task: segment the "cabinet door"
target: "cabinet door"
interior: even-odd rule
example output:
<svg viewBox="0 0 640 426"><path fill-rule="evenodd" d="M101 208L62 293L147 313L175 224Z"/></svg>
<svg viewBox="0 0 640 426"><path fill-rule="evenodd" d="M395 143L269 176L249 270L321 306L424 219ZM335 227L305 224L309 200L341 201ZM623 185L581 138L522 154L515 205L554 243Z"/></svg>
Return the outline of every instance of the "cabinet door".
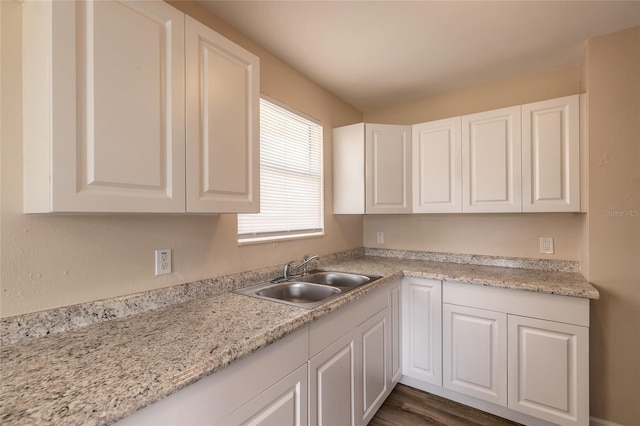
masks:
<svg viewBox="0 0 640 426"><path fill-rule="evenodd" d="M353 425L357 424L356 393L357 374L356 367L356 348L357 330L354 329L332 344L309 361L310 390L309 395L310 424L314 426Z"/></svg>
<svg viewBox="0 0 640 426"><path fill-rule="evenodd" d="M411 126L406 126L371 124L366 124L365 128L366 134L366 198L366 213L411 213Z"/></svg>
<svg viewBox="0 0 640 426"><path fill-rule="evenodd" d="M579 166L580 162L579 143L579 95L566 97L528 104L522 106L522 172L523 212L546 212L567 211L576 212L580 210L580 175Z"/></svg>
<svg viewBox="0 0 640 426"><path fill-rule="evenodd" d="M456 117L412 126L413 198L413 213L462 213L461 135L461 117Z"/></svg>
<svg viewBox="0 0 640 426"><path fill-rule="evenodd" d="M187 212L259 212L259 60L256 56L223 37L208 27L187 16L186 20L187 142L186 176L187 188Z"/></svg>
<svg viewBox="0 0 640 426"><path fill-rule="evenodd" d="M438 386L442 386L442 343L441 308L442 287L440 281L434 280L407 277L402 280L402 301L403 305L402 312L402 344L403 349L402 354L403 358L402 369L404 375Z"/></svg>
<svg viewBox="0 0 640 426"><path fill-rule="evenodd" d="M521 212L521 110L520 106L462 116L462 144L463 212Z"/></svg>
<svg viewBox="0 0 640 426"><path fill-rule="evenodd" d="M25 120L25 212L184 212L184 172L185 138L184 107L184 14L163 2L150 2L107 0L101 1L52 2L30 2L25 7L25 47L24 72L30 83L25 86L24 98Z"/></svg>
<svg viewBox="0 0 640 426"><path fill-rule="evenodd" d="M333 139L333 214L365 214L365 126L363 122L356 124L334 128L332 133Z"/></svg>
<svg viewBox="0 0 640 426"><path fill-rule="evenodd" d="M369 319L358 327L358 342L361 356L360 360L361 364L361 385L359 395L361 399L362 406L358 405L362 423L367 425L390 391L390 381L388 367L389 347L389 309L385 309Z"/></svg>
<svg viewBox="0 0 640 426"><path fill-rule="evenodd" d="M509 408L560 425L587 425L589 421L589 413L588 328L568 324L517 316L509 315Z"/></svg>
<svg viewBox="0 0 640 426"><path fill-rule="evenodd" d="M307 397L308 377L307 364L304 365L265 391L254 399L225 418L217 424L222 425L256 425L303 426L308 424L307 411Z"/></svg>
<svg viewBox="0 0 640 426"><path fill-rule="evenodd" d="M399 382L402 375L402 360L401 355L402 335L402 280L397 280L389 285L389 298L390 320L390 344L391 348L389 362L390 360L389 374L392 386Z"/></svg>
<svg viewBox="0 0 640 426"><path fill-rule="evenodd" d="M503 406L507 406L507 317L505 313L490 311L448 304L443 304L443 384L446 388Z"/></svg>

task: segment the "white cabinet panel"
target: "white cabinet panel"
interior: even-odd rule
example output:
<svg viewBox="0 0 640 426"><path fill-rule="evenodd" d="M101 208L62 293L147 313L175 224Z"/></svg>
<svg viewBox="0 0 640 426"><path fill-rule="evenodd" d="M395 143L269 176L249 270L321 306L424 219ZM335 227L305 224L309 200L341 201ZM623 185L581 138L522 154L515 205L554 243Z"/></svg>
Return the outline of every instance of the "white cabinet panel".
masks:
<svg viewBox="0 0 640 426"><path fill-rule="evenodd" d="M334 182L333 199L333 214L365 214L365 123L358 123L333 129L333 178Z"/></svg>
<svg viewBox="0 0 640 426"><path fill-rule="evenodd" d="M256 426L260 425L297 426L303 426L308 424L307 407L307 398L308 378L307 363L265 391L257 397L218 423L220 425L239 425Z"/></svg>
<svg viewBox="0 0 640 426"><path fill-rule="evenodd" d="M361 357L361 382L362 424L367 424L384 401L389 392L390 382L388 364L388 359L390 350L389 341L389 309L385 309L358 326L358 335Z"/></svg>
<svg viewBox="0 0 640 426"><path fill-rule="evenodd" d="M522 169L523 211L530 212L572 211L576 212L580 210L580 198L579 107L579 95L522 105Z"/></svg>
<svg viewBox="0 0 640 426"><path fill-rule="evenodd" d="M309 365L310 425L316 426L349 425L359 424L356 420L356 385L357 381L356 348L357 330L353 329L310 360Z"/></svg>
<svg viewBox="0 0 640 426"><path fill-rule="evenodd" d="M402 281L398 280L393 283L389 284L389 300L391 337L390 370L389 375L391 380L392 386L399 382L402 372L402 297Z"/></svg>
<svg viewBox="0 0 640 426"><path fill-rule="evenodd" d="M411 213L411 126L372 124L359 123L333 129L334 214L378 214Z"/></svg>
<svg viewBox="0 0 640 426"><path fill-rule="evenodd" d="M521 212L521 107L518 106L462 116L462 165L463 187L463 212Z"/></svg>
<svg viewBox="0 0 640 426"><path fill-rule="evenodd" d="M365 151L366 161L366 213L411 213L411 126L368 124L364 127L366 131L366 147Z"/></svg>
<svg viewBox="0 0 640 426"><path fill-rule="evenodd" d="M462 121L461 117L450 118L416 125L412 126L413 196L413 213L462 213L462 181L461 158L461 129Z"/></svg>
<svg viewBox="0 0 640 426"><path fill-rule="evenodd" d="M259 212L259 58L192 18L186 16L187 132L187 212Z"/></svg>
<svg viewBox="0 0 640 426"><path fill-rule="evenodd" d="M588 363L588 328L579 326L511 315L508 319L509 323L509 408L530 415L561 425L587 425L589 420Z"/></svg>
<svg viewBox="0 0 640 426"><path fill-rule="evenodd" d="M442 339L441 304L442 285L440 281L409 277L404 277L402 285L402 301L403 305L402 312L403 323L402 327L403 361L402 369L404 375L438 386L442 386Z"/></svg>
<svg viewBox="0 0 640 426"><path fill-rule="evenodd" d="M24 210L29 213L56 212L184 212L184 166L185 138L184 103L184 14L165 3L109 0L97 2L26 2L24 12L24 84Z"/></svg>
<svg viewBox="0 0 640 426"><path fill-rule="evenodd" d="M448 304L443 304L443 383L444 387L490 402L507 406L507 314Z"/></svg>

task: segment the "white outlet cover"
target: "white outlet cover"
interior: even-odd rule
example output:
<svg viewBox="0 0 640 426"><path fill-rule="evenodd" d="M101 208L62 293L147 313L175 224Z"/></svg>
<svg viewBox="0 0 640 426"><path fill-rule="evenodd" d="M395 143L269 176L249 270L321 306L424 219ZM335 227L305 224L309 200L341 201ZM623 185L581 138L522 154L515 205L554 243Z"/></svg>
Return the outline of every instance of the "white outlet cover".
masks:
<svg viewBox="0 0 640 426"><path fill-rule="evenodd" d="M545 254L553 254L554 252L554 245L553 238L551 237L540 237L539 242L540 249L540 253Z"/></svg>
<svg viewBox="0 0 640 426"><path fill-rule="evenodd" d="M155 251L155 275L168 274L172 272L171 249L160 249Z"/></svg>

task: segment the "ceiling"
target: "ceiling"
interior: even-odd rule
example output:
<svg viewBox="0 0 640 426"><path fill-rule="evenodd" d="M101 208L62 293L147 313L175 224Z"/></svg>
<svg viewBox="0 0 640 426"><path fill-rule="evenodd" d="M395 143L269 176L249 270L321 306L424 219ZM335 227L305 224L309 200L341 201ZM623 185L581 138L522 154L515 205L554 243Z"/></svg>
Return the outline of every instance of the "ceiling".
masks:
<svg viewBox="0 0 640 426"><path fill-rule="evenodd" d="M586 40L594 36L640 25L640 1L322 1L223 1L201 0L207 8L283 60L361 111L366 111L448 91L531 73L560 68L579 63L583 54Z"/></svg>

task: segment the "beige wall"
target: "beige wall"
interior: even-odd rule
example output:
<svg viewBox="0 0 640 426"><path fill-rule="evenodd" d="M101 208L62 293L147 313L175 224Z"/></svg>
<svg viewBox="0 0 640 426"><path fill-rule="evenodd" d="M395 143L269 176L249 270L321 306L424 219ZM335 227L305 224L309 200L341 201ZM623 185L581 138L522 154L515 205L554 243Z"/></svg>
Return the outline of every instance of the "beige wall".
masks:
<svg viewBox="0 0 640 426"><path fill-rule="evenodd" d="M382 215L364 216L364 246L371 247L422 250L475 254L568 260L580 260L581 224L584 214L416 214L391 216ZM580 65L563 69L521 77L452 92L386 108L364 112L365 122L401 124L412 124L553 98L580 93L582 71ZM539 254L539 237L554 237L555 251L553 255ZM376 244L376 233L382 231L385 235L385 244Z"/></svg>
<svg viewBox="0 0 640 426"><path fill-rule="evenodd" d="M177 2L176 6L212 27L261 57L261 84L263 93L321 121L324 125L325 191L325 237L300 241L238 246L236 240L236 215L145 215L141 214L56 216L22 214L21 69L21 4L15 1L1 1L1 47L2 81L1 156L0 281L0 315L4 317L88 301L129 294L215 276L280 264L308 253L325 254L360 247L362 243L362 216L332 216L331 128L362 120L362 114L308 79L196 5L188 2ZM154 277L154 249L173 248L173 274Z"/></svg>
<svg viewBox="0 0 640 426"><path fill-rule="evenodd" d="M561 259L562 260L578 260L580 243L580 214L559 213L555 214L425 214L403 215L374 215L364 216L364 247L403 249L513 257ZM539 254L539 236L554 237L555 253L551 255ZM384 232L385 244L377 244L376 239L377 232Z"/></svg>
<svg viewBox="0 0 640 426"><path fill-rule="evenodd" d="M567 68L529 75L513 79L499 81L492 83L459 90L416 100L408 103L372 110L364 111L364 122L377 123L400 124L413 124L521 104L579 93L581 72L579 66L575 65Z"/></svg>
<svg viewBox="0 0 640 426"><path fill-rule="evenodd" d="M591 329L591 411L594 416L630 426L640 422L640 330L640 196L640 26L633 29L592 39L588 46L589 139L590 148L588 245L589 259L589 279L600 291L601 299L592 302Z"/></svg>

